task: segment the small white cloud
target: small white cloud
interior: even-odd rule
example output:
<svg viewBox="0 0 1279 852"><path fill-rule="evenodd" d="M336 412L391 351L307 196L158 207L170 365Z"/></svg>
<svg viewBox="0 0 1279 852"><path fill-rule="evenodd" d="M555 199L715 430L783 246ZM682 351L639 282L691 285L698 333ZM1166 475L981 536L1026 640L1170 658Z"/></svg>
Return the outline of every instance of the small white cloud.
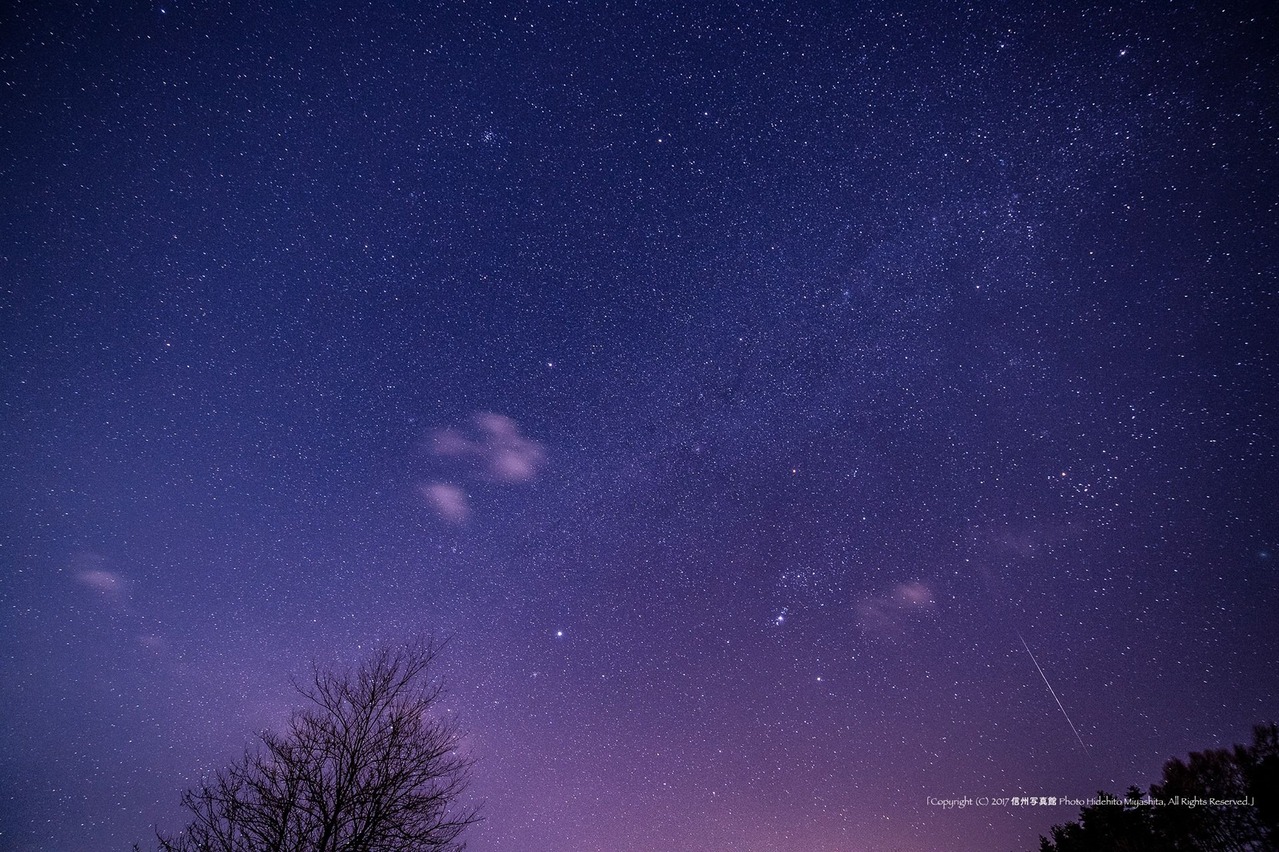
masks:
<svg viewBox="0 0 1279 852"><path fill-rule="evenodd" d="M469 504L465 495L460 488L451 484L438 482L420 485L419 490L429 506L443 519L453 524L463 524L468 518L470 513Z"/></svg>
<svg viewBox="0 0 1279 852"><path fill-rule="evenodd" d="M121 575L95 566L102 564L103 559L95 555L79 555L76 560L81 566L73 575L76 581L91 590L112 607L121 610L126 608L128 596L127 583Z"/></svg>
<svg viewBox="0 0 1279 852"><path fill-rule="evenodd" d="M521 435L515 421L503 415L489 413L476 415L476 423L487 436L487 465L490 475L499 481L515 483L533 480L545 459L545 453L538 443Z"/></svg>
<svg viewBox="0 0 1279 852"><path fill-rule="evenodd" d="M935 609L936 603L933 593L928 585L919 580L896 585L888 594L866 597L857 604L859 623L866 630L884 632L898 629L904 622L913 617L930 612Z"/></svg>
<svg viewBox="0 0 1279 852"><path fill-rule="evenodd" d="M76 576L79 581L98 592L105 595L114 595L120 593L122 586L121 578L117 574L107 571L95 569L80 571Z"/></svg>
<svg viewBox="0 0 1279 852"><path fill-rule="evenodd" d="M457 429L449 428L437 431L433 437L433 448L436 455L449 456L465 456L475 451L477 446Z"/></svg>
<svg viewBox="0 0 1279 852"><path fill-rule="evenodd" d="M897 585L893 592L893 598L903 609L930 609L936 604L929 586L917 581Z"/></svg>
<svg viewBox="0 0 1279 852"><path fill-rule="evenodd" d="M511 484L533 481L545 461L545 452L539 443L522 435L516 422L512 418L499 414L486 412L476 414L472 419L479 436L472 438L459 430L450 428L436 432L433 437L433 450L437 455L471 459L489 480Z"/></svg>

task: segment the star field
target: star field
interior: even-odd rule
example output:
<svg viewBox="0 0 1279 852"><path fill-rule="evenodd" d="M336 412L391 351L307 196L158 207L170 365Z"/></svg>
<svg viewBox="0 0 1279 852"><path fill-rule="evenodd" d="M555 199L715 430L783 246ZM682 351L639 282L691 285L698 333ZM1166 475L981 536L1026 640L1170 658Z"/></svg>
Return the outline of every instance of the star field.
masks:
<svg viewBox="0 0 1279 852"><path fill-rule="evenodd" d="M1275 332L1279 119L1275 12L1262 4L1011 4L502 2L358 5L227 1L211 4L17 3L0 31L0 707L0 850L125 848L180 825L179 794L296 705L289 680L314 659L352 663L381 641L446 635L447 712L461 720L485 819L467 835L475 850L687 850L1028 849L1077 808L937 808L930 796L1087 796L1153 780L1167 758L1245 740L1251 724L1275 719L1279 682Z"/></svg>

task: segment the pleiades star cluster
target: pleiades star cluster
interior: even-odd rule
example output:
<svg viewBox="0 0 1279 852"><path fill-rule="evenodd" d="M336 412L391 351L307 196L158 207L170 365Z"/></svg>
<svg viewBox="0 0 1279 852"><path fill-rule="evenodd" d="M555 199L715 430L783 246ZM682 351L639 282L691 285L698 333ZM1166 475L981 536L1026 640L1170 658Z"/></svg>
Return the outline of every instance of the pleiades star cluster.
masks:
<svg viewBox="0 0 1279 852"><path fill-rule="evenodd" d="M1265 3L641 2L26 2L0 12L0 837L3 850L121 850L183 825L180 791L241 755L256 731L283 725L311 661L352 666L382 642L446 636L444 713L461 723L485 820L467 834L473 852L1024 850L1079 810L1063 803L1154 782L1168 757L1249 740L1251 725L1279 717L1276 206L1279 202L1279 12Z"/></svg>

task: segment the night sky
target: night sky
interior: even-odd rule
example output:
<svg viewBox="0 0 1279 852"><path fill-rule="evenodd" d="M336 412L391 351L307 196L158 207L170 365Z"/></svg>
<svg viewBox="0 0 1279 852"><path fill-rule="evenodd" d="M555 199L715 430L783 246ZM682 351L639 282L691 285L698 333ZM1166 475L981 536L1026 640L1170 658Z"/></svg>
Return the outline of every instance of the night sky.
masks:
<svg viewBox="0 0 1279 852"><path fill-rule="evenodd" d="M849 2L245 3L157 1L10 4L0 23L0 850L116 850L184 824L178 794L298 706L289 682L314 660L351 665L380 641L451 636L442 669L452 692L441 710L463 723L486 820L468 834L473 852L1031 849L1077 806L938 808L928 798L1087 795L1155 782L1165 759L1249 739L1251 725L1279 715L1279 381L1279 55L1274 4Z"/></svg>

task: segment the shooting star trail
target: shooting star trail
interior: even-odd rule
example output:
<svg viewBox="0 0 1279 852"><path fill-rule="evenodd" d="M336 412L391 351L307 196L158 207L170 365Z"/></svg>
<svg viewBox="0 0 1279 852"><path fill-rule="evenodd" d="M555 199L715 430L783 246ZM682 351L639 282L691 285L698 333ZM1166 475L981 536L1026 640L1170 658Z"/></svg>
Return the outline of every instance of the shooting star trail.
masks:
<svg viewBox="0 0 1279 852"><path fill-rule="evenodd" d="M1017 635L1045 683L1050 693L1054 699L1072 731L1087 754L1088 748L1052 687L1042 669L1035 658L1024 638L1019 630L1015 630Z"/></svg>

